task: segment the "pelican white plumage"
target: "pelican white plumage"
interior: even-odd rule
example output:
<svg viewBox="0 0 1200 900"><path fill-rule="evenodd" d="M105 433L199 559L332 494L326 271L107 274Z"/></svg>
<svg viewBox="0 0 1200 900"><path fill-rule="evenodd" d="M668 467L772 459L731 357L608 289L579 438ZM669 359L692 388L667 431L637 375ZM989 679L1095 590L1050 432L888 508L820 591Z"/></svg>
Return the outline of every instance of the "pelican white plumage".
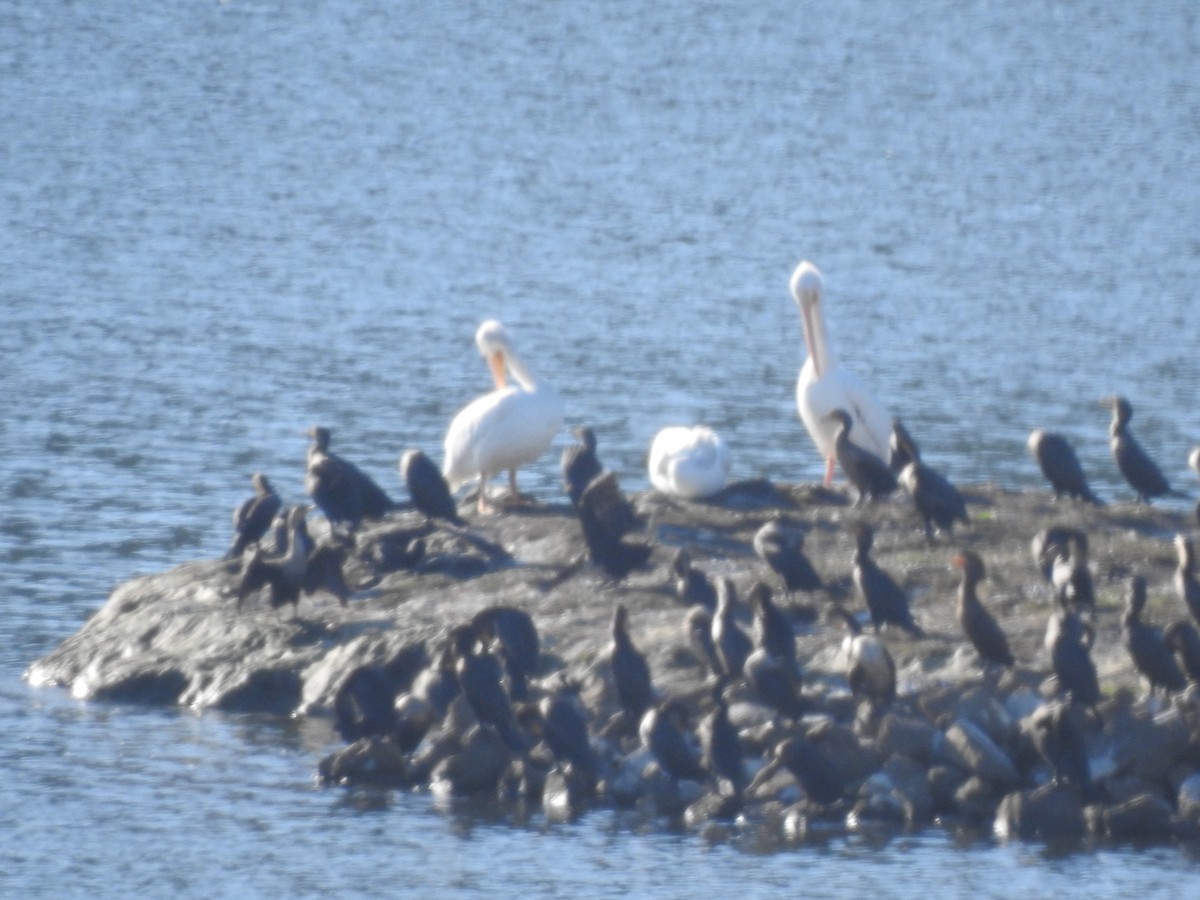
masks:
<svg viewBox="0 0 1200 900"><path fill-rule="evenodd" d="M476 331L476 346L491 368L496 389L475 399L454 417L444 439L443 474L451 491L474 478L479 478L479 511L488 512L485 487L489 478L508 470L513 497L519 497L516 481L516 468L535 460L547 450L563 424L563 407L561 399L553 387L536 379L514 350L509 333L499 321L487 320ZM516 385L506 385L506 372L513 376Z"/></svg>
<svg viewBox="0 0 1200 900"><path fill-rule="evenodd" d="M689 499L699 499L716 493L725 486L730 468L729 451L723 439L712 429L706 426L671 426L661 430L654 438L650 450L648 468L651 482L656 489L669 495Z"/></svg>
<svg viewBox="0 0 1200 900"><path fill-rule="evenodd" d="M892 418L854 372L841 367L828 339L822 312L823 279L817 267L809 261L802 261L794 271L790 284L792 295L800 310L808 355L801 369L797 384L797 403L800 417L826 463L825 486L832 482L836 459L835 444L838 424L828 415L838 408L844 409L852 416L852 442L886 460Z"/></svg>

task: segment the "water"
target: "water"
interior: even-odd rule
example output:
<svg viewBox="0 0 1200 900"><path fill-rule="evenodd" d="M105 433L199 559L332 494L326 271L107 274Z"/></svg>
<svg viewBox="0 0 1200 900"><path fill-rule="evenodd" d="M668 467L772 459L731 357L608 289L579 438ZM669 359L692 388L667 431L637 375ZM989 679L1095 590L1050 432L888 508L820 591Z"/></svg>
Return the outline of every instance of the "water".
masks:
<svg viewBox="0 0 1200 900"><path fill-rule="evenodd" d="M705 420L731 441L737 477L816 479L821 465L796 419L793 390L804 348L786 280L801 257L824 269L830 330L841 354L906 421L930 460L957 480L1039 485L1022 443L1035 425L1069 434L1102 496L1126 497L1107 454L1101 396L1120 390L1135 402L1135 428L1179 487L1195 489L1183 460L1199 437L1194 286L1200 274L1200 31L1191 2L962 3L949 10L903 3L518 3L248 2L29 4L0 0L0 398L0 605L0 767L0 886L10 895L172 893L179 896L499 893L680 896L695 884L759 895L802 885L812 894L1073 892L1116 898L1142 889L1169 896L1196 865L1179 850L1103 851L1055 860L1030 847L960 846L936 832L873 849L855 841L774 853L748 835L714 843L694 835L648 834L605 812L568 827L440 812L426 796L356 794L313 787L315 761L333 745L326 725L77 704L60 692L30 690L19 678L29 663L70 635L121 580L224 551L230 512L261 468L290 500L302 496L303 429L326 423L337 445L398 494L394 464L407 445L435 455L451 414L488 384L470 337L485 316L508 322L527 361L565 395L569 420L595 426L604 458L630 488L644 487L644 452L659 426ZM522 474L524 488L556 496L552 456Z"/></svg>

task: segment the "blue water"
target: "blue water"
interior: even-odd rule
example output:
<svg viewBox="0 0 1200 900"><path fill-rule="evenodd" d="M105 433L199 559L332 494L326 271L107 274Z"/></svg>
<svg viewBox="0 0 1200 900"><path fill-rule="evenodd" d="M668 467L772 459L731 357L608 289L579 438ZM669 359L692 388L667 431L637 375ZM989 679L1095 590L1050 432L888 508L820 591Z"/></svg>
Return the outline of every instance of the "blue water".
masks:
<svg viewBox="0 0 1200 900"><path fill-rule="evenodd" d="M1196 493L1185 455L1200 440L1195 289L1200 273L1200 25L1192 2L820 3L440 3L331 2L0 3L0 609L0 835L0 887L6 895L464 894L684 895L700 883L714 891L1011 895L1015 890L1170 895L1196 867L1180 850L1109 851L1049 860L1034 847L967 846L935 832L875 849L851 842L771 853L748 836L713 842L696 835L645 834L605 812L568 827L440 812L425 795L356 795L313 787L314 764L334 743L325 725L88 705L22 683L25 667L71 634L121 580L224 551L230 512L260 469L292 500L301 496L305 428L330 425L336 445L399 495L394 465L405 446L437 456L449 417L489 383L471 339L481 318L504 319L530 365L565 395L569 420L595 426L605 462L637 490L650 437L663 425L707 421L732 444L735 477L815 480L821 464L795 416L794 381L805 352L787 278L802 257L825 271L829 330L842 356L906 422L930 460L956 479L1032 488L1040 480L1022 445L1032 426L1070 435L1102 496L1125 496L1106 449L1107 414L1095 401L1118 390L1134 401L1136 430L1178 487ZM523 473L523 488L557 496L554 455Z"/></svg>

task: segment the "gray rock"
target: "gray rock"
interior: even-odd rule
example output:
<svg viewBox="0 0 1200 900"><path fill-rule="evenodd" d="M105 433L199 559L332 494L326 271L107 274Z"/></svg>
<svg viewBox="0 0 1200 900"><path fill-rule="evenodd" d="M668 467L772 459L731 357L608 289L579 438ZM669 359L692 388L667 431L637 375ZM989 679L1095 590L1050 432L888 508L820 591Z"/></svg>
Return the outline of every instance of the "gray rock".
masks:
<svg viewBox="0 0 1200 900"><path fill-rule="evenodd" d="M1084 809L1077 792L1067 787L1050 784L1036 789L1010 793L1003 798L997 810L993 830L999 839L1039 840L1054 843L1080 840L1087 832Z"/></svg>
<svg viewBox="0 0 1200 900"><path fill-rule="evenodd" d="M935 753L942 759L999 788L1006 789L1019 785L1020 778L1012 761L1004 751L1000 749L984 731L968 720L956 720L946 731L941 741L935 743Z"/></svg>

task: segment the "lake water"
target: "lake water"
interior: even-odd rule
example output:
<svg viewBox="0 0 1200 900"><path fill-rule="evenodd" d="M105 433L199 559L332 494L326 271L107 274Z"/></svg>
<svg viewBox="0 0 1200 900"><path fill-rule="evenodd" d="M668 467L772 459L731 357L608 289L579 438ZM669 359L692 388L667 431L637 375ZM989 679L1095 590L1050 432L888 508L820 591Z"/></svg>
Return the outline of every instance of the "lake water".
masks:
<svg viewBox="0 0 1200 900"><path fill-rule="evenodd" d="M802 257L822 266L833 342L919 440L927 458L957 481L1039 486L1023 441L1038 425L1067 433L1102 496L1128 497L1108 456L1102 396L1120 391L1134 402L1136 431L1180 489L1198 492L1185 455L1199 441L1196 284L1200 283L1200 9L1189 0L1155 2L843 3L381 2L0 2L0 492L0 767L0 891L9 896L608 895L780 895L1083 893L1096 897L1195 895L1197 861L1178 849L1106 850L1054 859L1033 847L958 842L935 831L875 848L855 840L777 852L752 835L653 834L608 812L565 826L437 809L429 797L316 789L315 762L335 744L327 725L85 704L20 680L29 664L76 630L119 581L225 550L231 511L261 469L289 499L300 499L306 427L331 426L336 446L401 496L394 466L405 446L436 456L449 417L489 383L471 336L484 317L504 319L530 365L564 394L569 422L595 426L604 460L632 490L645 487L644 455L660 426L707 421L732 444L735 476L812 481L822 467L795 414L794 381L805 352L787 278ZM524 488L557 497L554 454L522 474Z"/></svg>

